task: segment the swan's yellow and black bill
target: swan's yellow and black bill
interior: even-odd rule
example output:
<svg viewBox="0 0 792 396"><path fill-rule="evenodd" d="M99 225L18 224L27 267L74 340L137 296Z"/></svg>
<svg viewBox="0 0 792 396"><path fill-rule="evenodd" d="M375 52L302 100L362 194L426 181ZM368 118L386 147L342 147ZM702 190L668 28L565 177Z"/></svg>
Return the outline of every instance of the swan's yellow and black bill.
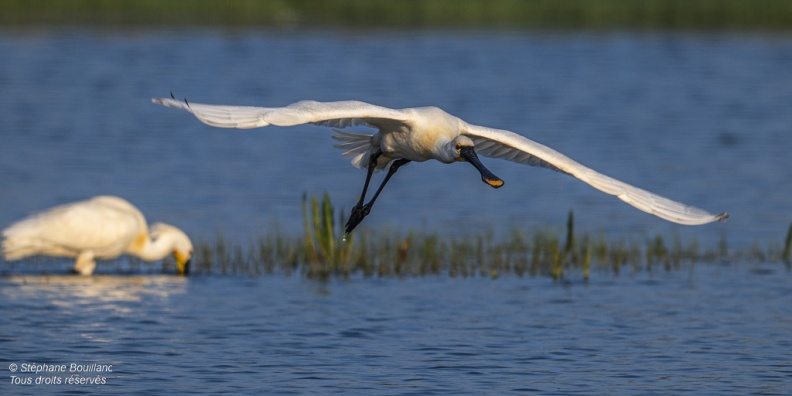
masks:
<svg viewBox="0 0 792 396"><path fill-rule="evenodd" d="M484 166L480 161L473 147L462 147L460 150L460 158L472 164L480 173L483 182L494 188L499 188L504 185L504 181L495 175Z"/></svg>

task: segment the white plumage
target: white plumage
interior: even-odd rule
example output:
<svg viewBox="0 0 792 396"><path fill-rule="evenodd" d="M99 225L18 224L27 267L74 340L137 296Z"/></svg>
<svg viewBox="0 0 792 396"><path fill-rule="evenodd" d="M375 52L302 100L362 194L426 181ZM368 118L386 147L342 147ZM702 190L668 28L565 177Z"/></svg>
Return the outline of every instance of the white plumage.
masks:
<svg viewBox="0 0 792 396"><path fill-rule="evenodd" d="M63 257L76 257L74 270L83 275L90 275L96 267L95 259L110 259L125 254L135 255L146 261L160 260L172 252L176 258L179 273L187 273L193 249L190 239L178 228L162 223L153 224L150 231L145 219L138 209L123 199L111 196L99 196L91 199L58 206L30 216L11 225L2 232L3 239L2 248L6 260L15 260L35 255L43 255Z"/></svg>
<svg viewBox="0 0 792 396"><path fill-rule="evenodd" d="M336 130L337 147L344 149L344 155L351 157L353 165L366 168L372 156L376 158L376 168L381 169L396 160L423 161L432 159L447 163L458 161L470 161L481 173L483 181L496 188L504 183L481 165L473 153L465 152L465 147L474 147L476 153L489 157L502 159L533 166L539 166L569 174L603 192L612 195L643 211L679 224L698 225L728 218L728 213L714 214L660 196L597 172L548 147L512 132L470 124L435 107L392 109L357 101L326 102L302 101L281 108L211 105L162 98L152 99L154 103L187 111L208 125L227 128L253 128L271 125L290 126L309 123L336 128L360 125L378 129L373 135Z"/></svg>

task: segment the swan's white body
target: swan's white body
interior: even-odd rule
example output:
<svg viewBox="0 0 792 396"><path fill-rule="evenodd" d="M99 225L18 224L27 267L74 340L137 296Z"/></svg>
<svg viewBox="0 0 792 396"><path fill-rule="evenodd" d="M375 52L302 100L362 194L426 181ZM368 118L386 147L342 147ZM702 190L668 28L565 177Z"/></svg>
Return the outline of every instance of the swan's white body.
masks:
<svg viewBox="0 0 792 396"><path fill-rule="evenodd" d="M302 101L280 108L271 108L198 104L164 98L152 99L154 103L185 110L193 114L201 121L212 126L228 128L246 128L265 127L269 125L290 126L309 123L336 128L363 125L378 129L373 135L354 133L337 130L338 147L346 150L343 154L352 158L353 166L366 167L370 156L378 151L383 154L377 158L377 168L381 169L394 160L426 161L432 159L447 163L461 160L459 153L460 144L472 140L477 154L534 166L540 166L569 174L603 192L612 195L643 211L679 224L698 225L726 219L727 213L714 215L706 211L682 204L633 186L597 172L548 147L509 131L489 128L470 124L435 107L392 109L357 101L328 102ZM490 186L499 187L503 182L495 183L485 180Z"/></svg>
<svg viewBox="0 0 792 396"><path fill-rule="evenodd" d="M153 224L150 233L146 221L140 211L128 202L120 198L111 196L99 196L91 199L58 206L25 218L3 230L2 249L6 260L14 260L36 255L43 255L63 257L76 257L74 270L83 275L90 275L96 267L95 259L110 259L125 254L135 255L146 261L159 260L172 253L175 255L179 272L186 273L187 263L191 257L193 249L190 239L180 230L175 227L161 223Z"/></svg>

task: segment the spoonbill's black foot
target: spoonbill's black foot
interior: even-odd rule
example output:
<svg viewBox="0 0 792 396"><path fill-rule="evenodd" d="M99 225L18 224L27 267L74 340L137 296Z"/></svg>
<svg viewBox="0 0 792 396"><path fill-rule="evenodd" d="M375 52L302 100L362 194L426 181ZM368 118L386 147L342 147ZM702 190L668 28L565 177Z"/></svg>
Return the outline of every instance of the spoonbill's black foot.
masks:
<svg viewBox="0 0 792 396"><path fill-rule="evenodd" d="M362 206L357 205L353 208L345 227L345 231L347 234L354 230L359 223L370 213L371 207L372 206L370 203Z"/></svg>
<svg viewBox="0 0 792 396"><path fill-rule="evenodd" d="M351 233L362 220L363 220L364 216L359 212L355 213L353 212L350 216L350 217L346 224L345 229L345 233L347 234Z"/></svg>

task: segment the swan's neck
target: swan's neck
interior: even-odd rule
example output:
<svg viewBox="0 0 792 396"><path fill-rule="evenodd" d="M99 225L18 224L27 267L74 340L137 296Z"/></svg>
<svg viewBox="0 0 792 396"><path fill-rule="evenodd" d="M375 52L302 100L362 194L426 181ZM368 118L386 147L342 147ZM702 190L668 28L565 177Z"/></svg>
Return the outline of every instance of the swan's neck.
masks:
<svg viewBox="0 0 792 396"><path fill-rule="evenodd" d="M147 235L144 243L137 249L133 253L145 261L155 261L163 258L173 252L173 240L167 235L162 235L153 242Z"/></svg>

